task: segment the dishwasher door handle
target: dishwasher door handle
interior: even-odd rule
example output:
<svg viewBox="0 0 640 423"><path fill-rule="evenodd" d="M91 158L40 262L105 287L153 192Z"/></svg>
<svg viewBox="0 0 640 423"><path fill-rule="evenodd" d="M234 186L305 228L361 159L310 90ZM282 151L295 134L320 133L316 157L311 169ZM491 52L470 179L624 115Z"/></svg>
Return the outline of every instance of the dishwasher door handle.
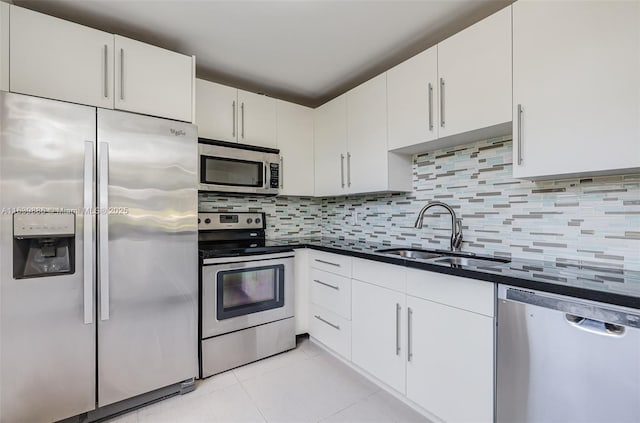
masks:
<svg viewBox="0 0 640 423"><path fill-rule="evenodd" d="M622 336L625 332L625 327L623 326L598 320L583 317L567 313L564 316L566 321L572 326L578 329L597 334L612 336Z"/></svg>

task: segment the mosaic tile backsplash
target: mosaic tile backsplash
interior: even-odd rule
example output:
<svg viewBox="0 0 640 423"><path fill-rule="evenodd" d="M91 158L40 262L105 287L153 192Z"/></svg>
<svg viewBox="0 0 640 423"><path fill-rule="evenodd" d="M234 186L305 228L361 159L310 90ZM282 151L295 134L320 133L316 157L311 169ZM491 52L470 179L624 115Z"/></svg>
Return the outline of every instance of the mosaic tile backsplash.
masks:
<svg viewBox="0 0 640 423"><path fill-rule="evenodd" d="M512 179L512 143L510 137L503 137L414 156L414 192L319 199L293 197L234 199L226 197L201 197L200 210L243 210L263 209L268 215L268 237L324 235L428 248L449 248L451 218L442 208L434 207L426 213L422 230L414 229L414 223L420 208L429 201L436 200L450 204L462 220L464 240L462 249L481 254L555 261L562 260L579 261L585 264L606 262L609 266L640 270L640 174L537 182Z"/></svg>

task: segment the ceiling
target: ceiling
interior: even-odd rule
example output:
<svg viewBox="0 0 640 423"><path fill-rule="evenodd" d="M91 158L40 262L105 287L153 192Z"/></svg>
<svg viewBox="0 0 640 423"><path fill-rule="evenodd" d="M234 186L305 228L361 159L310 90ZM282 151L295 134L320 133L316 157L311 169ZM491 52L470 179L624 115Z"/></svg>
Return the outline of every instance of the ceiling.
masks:
<svg viewBox="0 0 640 423"><path fill-rule="evenodd" d="M332 0L246 1L188 0L13 0L14 4L106 31L115 33L196 57L198 77L314 107L342 93L511 3L511 0L376 0L364 1Z"/></svg>

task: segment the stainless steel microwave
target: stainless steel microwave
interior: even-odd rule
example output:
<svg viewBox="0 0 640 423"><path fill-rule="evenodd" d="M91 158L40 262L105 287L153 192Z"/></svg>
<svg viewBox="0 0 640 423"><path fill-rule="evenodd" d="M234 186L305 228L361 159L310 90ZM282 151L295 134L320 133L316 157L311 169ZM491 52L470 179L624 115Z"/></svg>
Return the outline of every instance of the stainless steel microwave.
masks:
<svg viewBox="0 0 640 423"><path fill-rule="evenodd" d="M204 191L231 194L249 194L274 196L278 194L281 182L281 171L279 150L212 140L199 139L199 191Z"/></svg>

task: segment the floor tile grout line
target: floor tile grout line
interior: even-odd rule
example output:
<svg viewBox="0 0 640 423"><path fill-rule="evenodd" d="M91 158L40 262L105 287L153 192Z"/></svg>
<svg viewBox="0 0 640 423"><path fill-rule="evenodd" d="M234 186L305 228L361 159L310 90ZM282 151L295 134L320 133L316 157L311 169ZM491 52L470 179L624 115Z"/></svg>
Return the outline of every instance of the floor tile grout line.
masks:
<svg viewBox="0 0 640 423"><path fill-rule="evenodd" d="M239 383L242 389L245 393L249 399L252 404L256 409L258 411L262 418L265 423L269 423L269 422L261 409L255 400L248 391L244 385L244 384L241 380Z"/></svg>
<svg viewBox="0 0 640 423"><path fill-rule="evenodd" d="M331 414L325 416L318 420L317 421L316 423L319 423L327 419L340 413L357 404L362 401L364 401L374 395L380 392L381 389L378 387L371 393L363 397L335 412Z"/></svg>

